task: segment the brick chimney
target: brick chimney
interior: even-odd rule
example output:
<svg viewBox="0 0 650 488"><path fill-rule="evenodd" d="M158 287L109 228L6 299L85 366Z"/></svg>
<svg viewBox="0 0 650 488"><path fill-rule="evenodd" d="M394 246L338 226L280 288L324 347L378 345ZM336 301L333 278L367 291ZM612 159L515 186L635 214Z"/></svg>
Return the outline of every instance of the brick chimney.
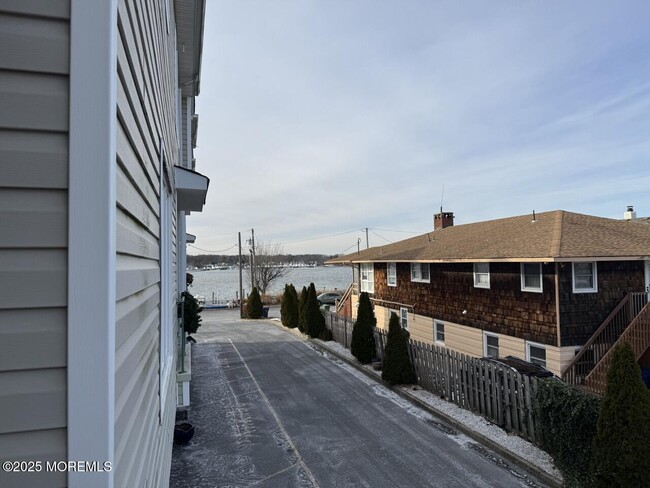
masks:
<svg viewBox="0 0 650 488"><path fill-rule="evenodd" d="M441 212L434 215L434 231L448 227L453 226L454 222L454 217L453 212Z"/></svg>

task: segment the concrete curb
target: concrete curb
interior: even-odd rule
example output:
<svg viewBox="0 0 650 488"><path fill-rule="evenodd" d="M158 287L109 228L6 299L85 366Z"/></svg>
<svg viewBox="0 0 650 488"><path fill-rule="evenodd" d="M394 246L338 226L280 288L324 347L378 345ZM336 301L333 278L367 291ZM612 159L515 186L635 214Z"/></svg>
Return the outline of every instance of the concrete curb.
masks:
<svg viewBox="0 0 650 488"><path fill-rule="evenodd" d="M486 446L497 453L510 462L524 469L532 474L541 481L554 488L562 488L563 482L547 472L499 444L481 434L470 429L464 424L461 423L444 413L436 409L414 396L403 390L390 385L384 382L376 375L366 369L359 363L348 358L329 348L325 345L312 339L306 339L315 347L334 356L338 359L357 369L368 377L380 383L401 397L418 407L441 419L452 427L478 442Z"/></svg>

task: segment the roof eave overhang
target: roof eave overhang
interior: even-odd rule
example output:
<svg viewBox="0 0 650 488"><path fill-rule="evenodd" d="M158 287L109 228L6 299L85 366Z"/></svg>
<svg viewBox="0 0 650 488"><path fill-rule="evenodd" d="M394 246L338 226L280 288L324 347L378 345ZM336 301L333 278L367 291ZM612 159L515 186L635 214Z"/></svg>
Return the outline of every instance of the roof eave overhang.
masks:
<svg viewBox="0 0 650 488"><path fill-rule="evenodd" d="M605 261L625 261L650 260L650 255L644 255L640 256L591 256L569 257L526 257L504 258L463 258L441 259L406 259L395 257L387 259L351 259L347 261L328 261L324 264L339 265L361 264L368 263L387 263L391 262L410 263L464 263L487 262L540 262L544 263L553 262L582 262Z"/></svg>
<svg viewBox="0 0 650 488"><path fill-rule="evenodd" d="M179 166L175 166L174 171L175 183L177 195L177 207L179 211L196 211L201 212L205 203L207 192L209 185L209 178L199 173Z"/></svg>
<svg viewBox="0 0 650 488"><path fill-rule="evenodd" d="M198 96L200 89L200 76L202 57L206 0L175 0L175 12L177 19L176 27L178 58L179 56L178 71L179 86L183 96ZM191 14L189 19L185 16L187 12ZM189 20L183 23L181 19Z"/></svg>

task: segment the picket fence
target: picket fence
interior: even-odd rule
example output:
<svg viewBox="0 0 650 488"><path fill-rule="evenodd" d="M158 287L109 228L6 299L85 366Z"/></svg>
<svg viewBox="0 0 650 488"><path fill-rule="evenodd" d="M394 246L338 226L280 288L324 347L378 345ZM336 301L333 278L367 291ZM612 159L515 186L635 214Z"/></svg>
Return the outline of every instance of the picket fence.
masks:
<svg viewBox="0 0 650 488"><path fill-rule="evenodd" d="M473 412L481 415L503 428L533 442L537 442L535 418L533 414L534 403L539 379L521 374L509 367L479 358L472 357L441 347L416 341L408 340L409 354L418 379L418 384L424 389ZM332 334L335 341L347 348L351 345L353 320L326 311L326 323ZM380 329L375 329L375 341L378 359L382 359L386 342L387 332Z"/></svg>

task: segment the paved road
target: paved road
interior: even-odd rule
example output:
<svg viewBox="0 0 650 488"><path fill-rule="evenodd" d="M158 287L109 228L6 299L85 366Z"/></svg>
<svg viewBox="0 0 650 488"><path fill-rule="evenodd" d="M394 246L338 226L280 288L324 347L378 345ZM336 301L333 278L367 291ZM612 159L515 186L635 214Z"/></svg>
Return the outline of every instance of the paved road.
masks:
<svg viewBox="0 0 650 488"><path fill-rule="evenodd" d="M410 405L385 388L366 378L349 366L325 356L273 324L239 320L230 312L204 313L204 324L193 348L192 406L189 415L197 430L190 445L173 448L171 488L267 486L298 487L417 487L424 486L457 487L504 487L543 486L538 482L497 464L491 454L465 437L454 433L428 414Z"/></svg>

